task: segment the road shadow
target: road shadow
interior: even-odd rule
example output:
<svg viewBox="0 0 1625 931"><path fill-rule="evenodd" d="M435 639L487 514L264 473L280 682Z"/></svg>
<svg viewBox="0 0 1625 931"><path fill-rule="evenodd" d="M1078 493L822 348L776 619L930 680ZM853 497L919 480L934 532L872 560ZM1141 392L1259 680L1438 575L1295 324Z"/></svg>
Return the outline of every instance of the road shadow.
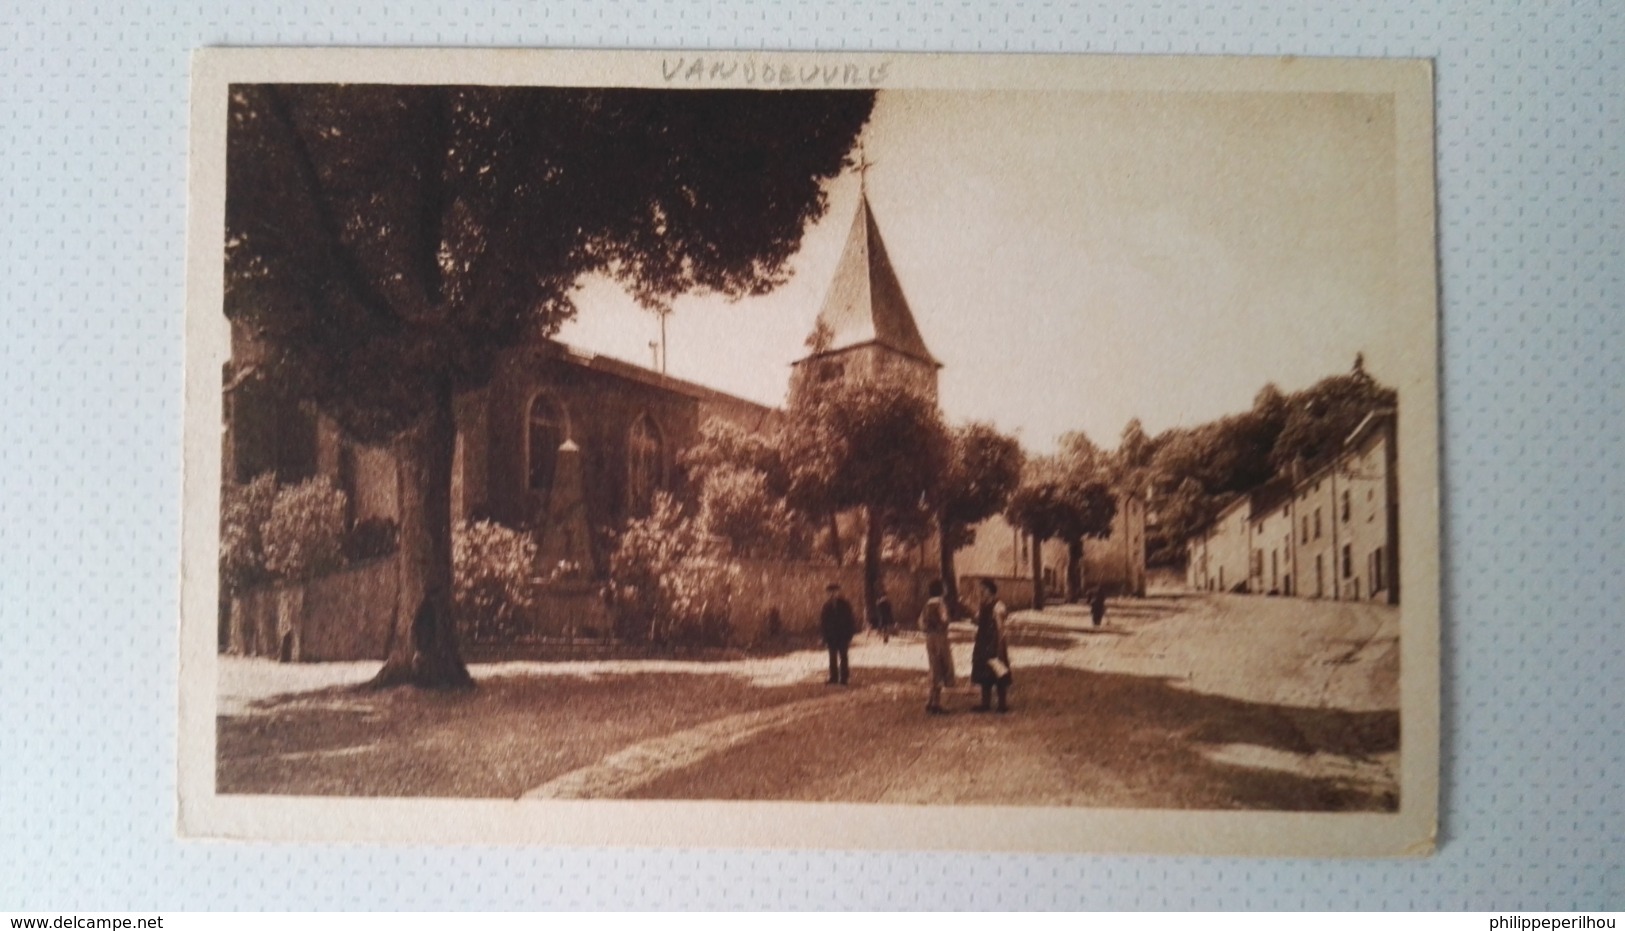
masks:
<svg viewBox="0 0 1625 931"><path fill-rule="evenodd" d="M724 672L624 672L490 677L469 693L335 688L256 701L242 714L217 718L217 788L223 794L486 797L509 798L638 743L754 710L828 697L828 710L801 717L678 770L660 774L634 791L637 797L1187 809L1259 809L1293 811L1394 811L1399 801L1391 763L1400 745L1398 713L1282 706L1192 692L1173 679L1035 665L1015 668L1011 715L968 714L975 692L962 687L947 694L948 717L925 716L922 669L857 667L850 688L825 686L821 678L772 685Z"/></svg>
<svg viewBox="0 0 1625 931"><path fill-rule="evenodd" d="M430 691L404 687L379 691L362 686L341 686L250 702L243 714L217 716L216 788L221 794L273 794L408 797L516 797L529 788L637 742L745 711L821 696L838 699L904 683L920 684L924 673L907 669L855 668L850 687L826 686L820 676L787 684L766 686L726 672L591 672L579 675L502 675L479 679L478 688L465 691Z"/></svg>
<svg viewBox="0 0 1625 931"><path fill-rule="evenodd" d="M1010 715L970 714L971 697L960 691L950 695L948 717L923 716L915 699L840 708L803 728L771 733L713 756L684 771L666 774L637 790L638 798L727 799L1224 810L1339 811L1395 811L1398 804L1398 783L1372 758L1393 754L1399 747L1398 712L1358 712L1278 706L1190 692L1174 680L1053 667L1016 668Z"/></svg>

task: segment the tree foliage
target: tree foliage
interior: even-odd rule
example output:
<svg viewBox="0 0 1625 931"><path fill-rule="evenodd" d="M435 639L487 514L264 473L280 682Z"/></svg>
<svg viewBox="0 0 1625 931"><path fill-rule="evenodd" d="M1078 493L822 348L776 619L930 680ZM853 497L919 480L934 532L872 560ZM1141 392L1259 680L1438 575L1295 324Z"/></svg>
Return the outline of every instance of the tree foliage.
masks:
<svg viewBox="0 0 1625 931"><path fill-rule="evenodd" d="M894 514L927 509L946 472L949 439L934 402L927 394L900 381L866 378L840 378L802 389L790 401L784 449L791 500L804 510L817 514L872 507Z"/></svg>
<svg viewBox="0 0 1625 931"><path fill-rule="evenodd" d="M1060 452L1056 456L1030 458L1019 483L1009 500L1005 513L1011 524L1033 536L1032 571L1036 604L1044 599L1041 550L1043 542L1056 538L1067 543L1069 552L1067 574L1069 588L1074 588L1081 568L1083 540L1108 537L1117 506L1117 495L1110 481L1110 459L1081 433L1063 435Z"/></svg>
<svg viewBox="0 0 1625 931"><path fill-rule="evenodd" d="M882 378L841 378L804 386L791 396L784 446L790 504L808 514L828 517L856 508L865 512L865 603L872 607L877 597L882 544L887 533L912 541L921 540L931 525L939 490L947 469L950 440L933 398L904 381Z"/></svg>
<svg viewBox="0 0 1625 931"><path fill-rule="evenodd" d="M336 568L342 564L347 502L346 495L324 477L315 477L304 482L280 489L273 501L263 534L266 569L275 577L291 580L307 579Z"/></svg>
<svg viewBox="0 0 1625 931"><path fill-rule="evenodd" d="M946 465L939 493L938 518L940 569L950 610L957 614L957 574L954 564L954 551L974 541L974 525L1003 511L1021 478L1025 455L1016 439L999 432L989 424L971 421L950 431Z"/></svg>
<svg viewBox="0 0 1625 931"><path fill-rule="evenodd" d="M1100 475L1068 469L1063 459L1055 457L1041 457L1032 461L1009 501L1005 514L1011 523L1040 540L1058 539L1070 542L1090 538L1103 538L1109 535L1111 522L1116 512L1115 492Z"/></svg>
<svg viewBox="0 0 1625 931"><path fill-rule="evenodd" d="M266 372L337 418L359 438L382 441L413 425L445 378L460 386L483 382L494 353L530 332L550 333L574 314L573 287L585 274L611 274L651 307L687 291L760 294L782 282L805 227L827 207L822 185L837 174L872 105L872 94L311 84L232 86L226 204L226 314L268 345Z"/></svg>
<svg viewBox="0 0 1625 931"><path fill-rule="evenodd" d="M787 501L789 478L782 452L783 434L777 429L751 431L724 419L712 418L702 423L697 441L680 455L680 462L689 475L696 517L702 532L724 539L736 556L760 558L807 558L814 534L808 518Z"/></svg>

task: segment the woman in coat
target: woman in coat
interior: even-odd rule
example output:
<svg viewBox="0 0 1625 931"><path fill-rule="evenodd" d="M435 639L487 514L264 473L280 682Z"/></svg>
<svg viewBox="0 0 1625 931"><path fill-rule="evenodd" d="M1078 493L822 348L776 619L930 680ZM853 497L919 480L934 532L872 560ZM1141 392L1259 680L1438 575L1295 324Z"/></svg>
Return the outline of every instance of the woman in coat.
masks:
<svg viewBox="0 0 1625 931"><path fill-rule="evenodd" d="M991 580L983 579L981 583L981 602L977 617L977 629L971 664L971 681L981 687L982 701L973 711L984 712L992 710L992 697L996 689L998 699L997 712L1008 712L1008 690L1013 681L1011 673L1004 627L1007 617L1007 608L997 597L997 585Z"/></svg>

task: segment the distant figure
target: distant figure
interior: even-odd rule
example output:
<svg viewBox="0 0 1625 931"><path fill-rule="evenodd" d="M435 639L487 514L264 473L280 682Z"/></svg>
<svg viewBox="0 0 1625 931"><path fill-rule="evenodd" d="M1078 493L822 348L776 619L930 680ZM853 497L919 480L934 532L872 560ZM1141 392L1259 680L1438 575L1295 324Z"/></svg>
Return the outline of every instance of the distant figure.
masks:
<svg viewBox="0 0 1625 931"><path fill-rule="evenodd" d="M943 596L944 587L941 581L933 578L928 585L929 597L922 610L919 620L920 627L925 637L929 676L929 693L926 711L930 714L945 714L946 710L941 703L942 687L952 688L955 684L952 655L948 635L950 617Z"/></svg>
<svg viewBox="0 0 1625 931"><path fill-rule="evenodd" d="M1101 626L1106 610L1106 596L1103 588L1098 587L1093 590L1090 600L1090 609L1093 625L1097 627Z"/></svg>
<svg viewBox="0 0 1625 931"><path fill-rule="evenodd" d="M996 688L998 700L997 711L1003 713L1008 711L1008 691L1013 679L1011 672L1005 634L1005 624L1008 613L1004 603L997 598L997 586L991 579L983 579L981 584L976 636L973 650L971 676L972 682L981 687L981 704L972 710L980 712L992 710L992 696Z"/></svg>
<svg viewBox="0 0 1625 931"><path fill-rule="evenodd" d="M829 654L829 684L846 685L849 678L849 647L858 627L852 605L841 595L839 582L831 582L826 587L828 596L821 613L821 634Z"/></svg>
<svg viewBox="0 0 1625 931"><path fill-rule="evenodd" d="M893 606L886 594L882 592L875 604L873 623L874 629L881 634L884 643L889 643L889 636L895 625Z"/></svg>

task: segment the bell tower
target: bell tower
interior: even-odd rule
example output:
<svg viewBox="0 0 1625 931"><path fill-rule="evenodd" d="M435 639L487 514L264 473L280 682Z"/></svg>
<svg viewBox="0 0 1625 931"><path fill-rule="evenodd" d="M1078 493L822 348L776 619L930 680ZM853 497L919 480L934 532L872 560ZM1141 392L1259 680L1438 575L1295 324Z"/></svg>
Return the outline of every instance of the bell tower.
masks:
<svg viewBox="0 0 1625 931"><path fill-rule="evenodd" d="M815 384L848 377L895 377L926 392L934 401L937 396L938 371L942 366L927 349L887 253L864 190L839 263L808 342L809 354L792 364L791 389L793 393L809 382Z"/></svg>

